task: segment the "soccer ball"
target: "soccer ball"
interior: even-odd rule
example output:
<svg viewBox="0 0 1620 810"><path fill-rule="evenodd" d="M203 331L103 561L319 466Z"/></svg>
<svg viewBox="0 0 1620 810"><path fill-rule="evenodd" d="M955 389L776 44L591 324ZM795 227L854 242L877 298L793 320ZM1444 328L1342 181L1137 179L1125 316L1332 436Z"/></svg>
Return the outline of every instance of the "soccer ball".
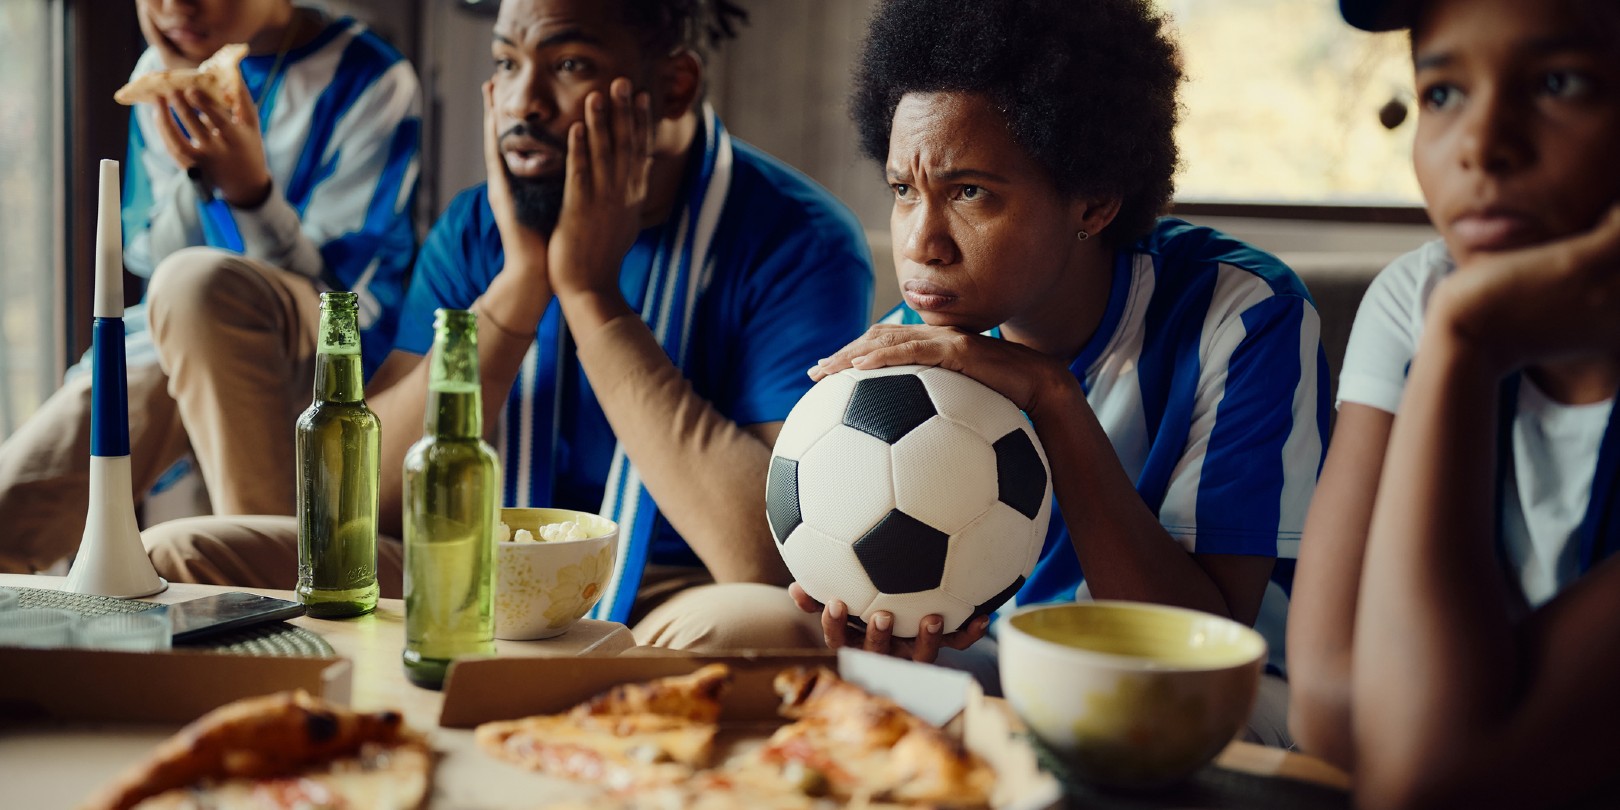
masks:
<svg viewBox="0 0 1620 810"><path fill-rule="evenodd" d="M824 604L838 598L864 623L879 609L894 614L893 636L916 637L923 616L939 614L948 633L1000 607L1021 587L1038 559L1050 518L1050 476L1044 452L1027 419L1011 401L964 375L936 367L900 366L868 371L846 370L821 380L791 409L774 448L767 483L767 517L787 567L808 594Z"/></svg>

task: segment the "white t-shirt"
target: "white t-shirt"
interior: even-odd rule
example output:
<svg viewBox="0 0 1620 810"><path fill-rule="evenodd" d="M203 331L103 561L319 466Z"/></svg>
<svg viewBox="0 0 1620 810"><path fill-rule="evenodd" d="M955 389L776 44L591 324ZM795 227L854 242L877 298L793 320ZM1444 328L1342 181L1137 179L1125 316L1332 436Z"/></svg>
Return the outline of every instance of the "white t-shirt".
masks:
<svg viewBox="0 0 1620 810"><path fill-rule="evenodd" d="M1578 532L1589 502L1599 449L1613 406L1611 402L1569 406L1552 400L1527 377L1521 381L1512 435L1513 453L1504 488L1503 537L1507 564L1515 573L1528 605L1533 608L1549 600L1580 576ZM1353 402L1395 414L1423 325L1423 316L1434 288L1456 266L1438 239L1394 260L1371 284L1359 308L1346 351L1338 393L1339 403Z"/></svg>

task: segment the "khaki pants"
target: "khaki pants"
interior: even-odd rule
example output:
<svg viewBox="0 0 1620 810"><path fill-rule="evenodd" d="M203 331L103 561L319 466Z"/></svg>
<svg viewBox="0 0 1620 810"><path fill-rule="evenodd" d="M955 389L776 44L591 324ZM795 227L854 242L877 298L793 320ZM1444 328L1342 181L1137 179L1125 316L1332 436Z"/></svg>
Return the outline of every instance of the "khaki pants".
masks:
<svg viewBox="0 0 1620 810"><path fill-rule="evenodd" d="M216 514L294 514L295 504L293 425L311 396L319 304L317 290L309 280L256 261L209 248L191 248L171 254L157 267L149 294L149 319L160 362L134 364L128 369L133 495L140 499L162 473L190 449L196 457ZM90 379L87 374L64 385L0 449L0 572L21 573L40 570L77 551L88 506Z"/></svg>
<svg viewBox="0 0 1620 810"><path fill-rule="evenodd" d="M639 644L702 652L720 652L750 649L817 648L823 647L818 616L799 611L783 587L748 583L716 584L703 569L648 566L631 619L632 630ZM297 526L296 518L256 516L237 518L201 517L172 521L147 529L142 536L158 573L171 581L232 585L251 588L291 590L296 586ZM384 536L378 540L378 580L382 598L401 598L404 548L399 540Z"/></svg>

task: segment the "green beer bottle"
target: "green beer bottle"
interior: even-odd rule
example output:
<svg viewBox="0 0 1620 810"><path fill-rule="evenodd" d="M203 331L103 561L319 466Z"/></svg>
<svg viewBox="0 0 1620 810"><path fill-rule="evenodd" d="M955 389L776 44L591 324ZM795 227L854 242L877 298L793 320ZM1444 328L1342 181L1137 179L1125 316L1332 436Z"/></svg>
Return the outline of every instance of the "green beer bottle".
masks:
<svg viewBox="0 0 1620 810"><path fill-rule="evenodd" d="M380 453L380 423L364 402L356 293L322 292L313 402L296 423L298 517L299 521L297 595L311 617L334 618L361 615L375 610L379 592L376 570Z"/></svg>
<svg viewBox="0 0 1620 810"><path fill-rule="evenodd" d="M409 449L404 464L404 595L406 603L406 645L402 657L408 679L421 687L440 688L451 661L458 657L493 654L494 534L501 483L495 453L483 439L475 316L468 311L441 309L436 312L435 337L430 358L430 382L423 437Z"/></svg>

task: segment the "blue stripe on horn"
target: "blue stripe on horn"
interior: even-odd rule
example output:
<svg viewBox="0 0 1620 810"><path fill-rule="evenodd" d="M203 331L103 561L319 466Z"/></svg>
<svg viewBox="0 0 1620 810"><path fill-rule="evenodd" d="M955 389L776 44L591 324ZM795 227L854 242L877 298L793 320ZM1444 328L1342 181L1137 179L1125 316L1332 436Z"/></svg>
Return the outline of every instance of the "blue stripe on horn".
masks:
<svg viewBox="0 0 1620 810"><path fill-rule="evenodd" d="M96 317L93 325L91 417L91 456L120 457L130 455L130 448L124 323L121 318Z"/></svg>

